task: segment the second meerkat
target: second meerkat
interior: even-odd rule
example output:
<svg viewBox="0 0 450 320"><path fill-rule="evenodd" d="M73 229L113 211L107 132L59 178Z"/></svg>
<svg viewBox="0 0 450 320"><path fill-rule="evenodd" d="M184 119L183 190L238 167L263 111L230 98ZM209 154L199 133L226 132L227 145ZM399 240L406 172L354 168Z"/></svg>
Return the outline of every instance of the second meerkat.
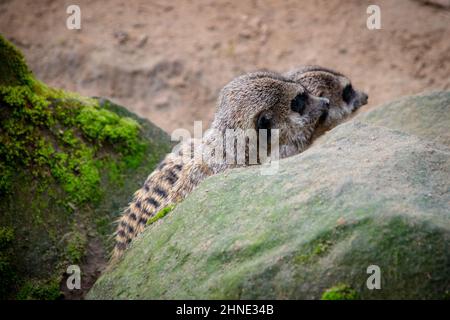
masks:
<svg viewBox="0 0 450 320"><path fill-rule="evenodd" d="M369 97L365 92L357 90L353 87L350 79L341 73L324 67L313 65L295 68L283 74L290 80L300 83L312 94L321 97L327 97L330 101L330 106L328 112L322 116L314 133L312 140L324 133L326 131L331 129L346 119L351 114L367 103Z"/></svg>
<svg viewBox="0 0 450 320"><path fill-rule="evenodd" d="M313 96L299 83L278 74L270 72L255 72L235 78L222 89L218 100L216 113L211 127L212 131L205 133L201 147L213 147L219 143L223 143L221 138L227 129L239 129L243 130L252 129L279 129L279 156L283 158L299 153L305 149L308 145L320 118L329 111L329 99ZM145 229L148 220L165 207L182 199L188 194L203 180L209 176L223 171L228 168L239 166L227 164L226 161L217 162L211 157L207 157L200 163L180 152L168 154L158 167L147 179L142 188L137 191L120 219L116 234L116 243L112 257L113 261L120 257L133 239ZM190 148L192 142L187 142L184 151Z"/></svg>

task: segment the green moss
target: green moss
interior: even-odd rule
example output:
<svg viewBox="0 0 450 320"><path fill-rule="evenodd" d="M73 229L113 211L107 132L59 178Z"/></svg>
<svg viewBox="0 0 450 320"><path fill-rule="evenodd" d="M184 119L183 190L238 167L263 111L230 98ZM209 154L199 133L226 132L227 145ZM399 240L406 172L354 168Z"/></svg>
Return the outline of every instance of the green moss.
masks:
<svg viewBox="0 0 450 320"><path fill-rule="evenodd" d="M325 241L318 244L317 245L314 249L313 252L314 255L321 255L328 251L329 248L331 247L332 243L331 241Z"/></svg>
<svg viewBox="0 0 450 320"><path fill-rule="evenodd" d="M80 142L80 138L79 140L75 135L73 130L72 129L68 129L64 131L62 131L60 138L62 142L68 146L72 147L76 147Z"/></svg>
<svg viewBox="0 0 450 320"><path fill-rule="evenodd" d="M14 268L12 264L12 248L11 246L14 239L14 230L9 227L0 227L0 299L6 299L8 294L16 279L16 274Z"/></svg>
<svg viewBox="0 0 450 320"><path fill-rule="evenodd" d="M0 180L0 196L9 192L11 188L13 175L13 169L5 164L0 162L0 173L1 171Z"/></svg>
<svg viewBox="0 0 450 320"><path fill-rule="evenodd" d="M87 244L87 240L86 236L77 231L75 231L71 236L68 242L66 250L67 252L69 262L73 264L78 264L76 263L82 262L81 261L85 254Z"/></svg>
<svg viewBox="0 0 450 320"><path fill-rule="evenodd" d="M106 162L103 164L103 168L105 168L108 173L108 177L111 182L119 186L123 184L123 169L120 163L112 162Z"/></svg>
<svg viewBox="0 0 450 320"><path fill-rule="evenodd" d="M450 290L446 290L443 297L443 300L450 300Z"/></svg>
<svg viewBox="0 0 450 320"><path fill-rule="evenodd" d="M59 279L55 278L50 280L45 281L39 280L30 280L24 283L17 294L16 298L19 300L55 300L61 297L61 293L59 285Z"/></svg>
<svg viewBox="0 0 450 320"><path fill-rule="evenodd" d="M16 292L20 288L19 295L22 299L59 296L59 292L51 279L64 272L64 262L74 263L82 261L86 251L88 229L107 246L113 220L127 202L135 189L154 168L168 150L168 137L163 132L146 121L135 116L121 107L102 100L101 105L98 99L83 97L77 94L49 87L35 78L28 69L20 52L0 35L0 222L14 226L16 241L12 241L5 250L0 249L1 295L9 290ZM12 265L21 267L18 281L14 278ZM14 293L9 292L7 297L15 297Z"/></svg>
<svg viewBox="0 0 450 320"><path fill-rule="evenodd" d="M1 63L2 68L11 68L19 63L23 64L15 78L23 80L14 82L2 81L0 88L0 103L2 103L2 114L0 136L0 166L5 172L0 181L0 192L5 193L10 189L11 183L10 167L19 164L32 167L32 174L37 178L42 178L50 172L53 177L62 184L69 200L79 205L89 200L96 201L102 196L99 191L100 175L98 167L103 165L96 159L102 148L112 147L119 154L117 159L100 159L105 163L115 162L125 164L117 167L123 170L125 167L136 168L142 163L147 146L140 135L140 126L134 119L122 117L104 108L100 108L96 100L83 98L78 95L50 88L34 79L26 67L23 57L8 43L0 37L0 44L8 51L1 51L3 56L14 53L19 54L18 59L12 59L11 65ZM56 152L54 146L58 147Z"/></svg>
<svg viewBox="0 0 450 320"><path fill-rule="evenodd" d="M106 216L107 217L101 217L96 219L95 222L96 228L98 233L104 236L108 236L110 234L111 230L110 225L111 225L110 218Z"/></svg>
<svg viewBox="0 0 450 320"><path fill-rule="evenodd" d="M344 284L340 284L327 289L322 295L321 300L356 300L358 299L358 295L356 291L349 286Z"/></svg>
<svg viewBox="0 0 450 320"><path fill-rule="evenodd" d="M43 84L32 79L31 85L15 86L0 86L0 100L4 105L2 112L5 116L0 120L2 127L0 141L0 166L4 167L7 173L9 164L21 164L34 167L32 172L35 177L40 178L50 172L54 179L62 183L70 201L79 204L90 200L97 201L101 196L99 189L100 175L99 171L100 161L106 163L115 162L125 164L117 167L123 170L125 167L137 168L143 161L147 145L140 136L140 125L134 120L127 117L121 117L107 109L101 108L92 100L82 101L76 100L76 95L68 95L64 99L62 91L49 89ZM114 148L119 157L112 159L107 157L97 161L98 156L102 148ZM7 174L0 180L0 190L4 193L9 189L11 182L11 175ZM55 151L54 145L59 148Z"/></svg>
<svg viewBox="0 0 450 320"><path fill-rule="evenodd" d="M14 232L12 228L8 227L0 227L0 250L3 250L8 247L11 242L13 241L14 237Z"/></svg>
<svg viewBox="0 0 450 320"><path fill-rule="evenodd" d="M346 237L351 233L354 228L365 224L369 222L369 219L363 219L355 223L349 223L344 225L340 225L328 231L321 234L316 238L302 246L299 253L294 258L294 262L298 264L303 264L315 262L319 258L325 255L333 248L334 244L340 241Z"/></svg>
<svg viewBox="0 0 450 320"><path fill-rule="evenodd" d="M147 225L150 225L162 218L169 213L174 209L175 205L169 205L162 209L154 216L147 221Z"/></svg>
<svg viewBox="0 0 450 320"><path fill-rule="evenodd" d="M0 35L0 85L8 84L19 85L24 85L28 84L30 72L26 65L23 55L10 43L6 41L4 37Z"/></svg>
<svg viewBox="0 0 450 320"><path fill-rule="evenodd" d="M132 153L138 149L139 131L139 124L134 120L130 118L123 118L112 112L106 109L102 109L91 107L85 107L80 112L76 119L79 124L82 131L87 137L101 143L105 141L112 143L114 147L119 148L119 150L126 154Z"/></svg>
<svg viewBox="0 0 450 320"><path fill-rule="evenodd" d="M79 204L88 201L97 202L101 196L101 192L99 188L100 184L100 174L97 167L97 163L94 159L94 152L92 149L82 146L79 150L75 149L71 154L61 152L53 154L54 159L51 167L51 171L53 175L62 185L69 196L69 200Z"/></svg>

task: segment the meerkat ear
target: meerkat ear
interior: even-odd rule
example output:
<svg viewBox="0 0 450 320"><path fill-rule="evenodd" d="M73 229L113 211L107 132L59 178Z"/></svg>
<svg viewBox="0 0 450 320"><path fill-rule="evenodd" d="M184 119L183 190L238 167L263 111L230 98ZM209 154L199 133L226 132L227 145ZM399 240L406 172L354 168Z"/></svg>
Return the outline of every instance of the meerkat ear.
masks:
<svg viewBox="0 0 450 320"><path fill-rule="evenodd" d="M256 128L257 130L264 129L270 130L272 126L272 121L270 116L264 112L262 112L258 117L256 125Z"/></svg>

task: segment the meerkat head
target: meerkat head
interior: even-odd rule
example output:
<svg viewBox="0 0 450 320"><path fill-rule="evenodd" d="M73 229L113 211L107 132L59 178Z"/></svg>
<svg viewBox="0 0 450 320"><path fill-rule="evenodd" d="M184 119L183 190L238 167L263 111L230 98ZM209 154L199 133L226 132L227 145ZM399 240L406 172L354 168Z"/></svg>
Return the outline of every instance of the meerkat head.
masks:
<svg viewBox="0 0 450 320"><path fill-rule="evenodd" d="M330 107L328 113L320 119L320 125L328 129L336 125L363 105L367 104L368 96L366 93L354 89L349 78L335 71L318 66L305 66L288 72L284 75L288 79L302 84L308 91L317 96L322 97L327 97L330 101Z"/></svg>
<svg viewBox="0 0 450 320"><path fill-rule="evenodd" d="M309 144L309 140L320 118L328 112L329 100L311 95L303 85L287 79L279 74L268 72L254 72L235 78L222 89L218 100L217 109L212 127L222 132L227 129L253 129L257 130L264 129L268 130L279 129L279 135L280 157L286 157L301 152Z"/></svg>

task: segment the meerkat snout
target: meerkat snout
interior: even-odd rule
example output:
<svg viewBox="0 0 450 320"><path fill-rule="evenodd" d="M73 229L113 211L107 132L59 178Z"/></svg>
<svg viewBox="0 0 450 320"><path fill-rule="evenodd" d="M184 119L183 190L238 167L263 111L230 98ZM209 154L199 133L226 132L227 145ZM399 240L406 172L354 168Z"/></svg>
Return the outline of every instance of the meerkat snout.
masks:
<svg viewBox="0 0 450 320"><path fill-rule="evenodd" d="M326 110L328 110L330 105L330 100L327 98L320 97L319 99L321 100L322 107Z"/></svg>
<svg viewBox="0 0 450 320"><path fill-rule="evenodd" d="M362 91L359 91L358 102L357 101L355 109L357 109L362 106L368 103L368 94Z"/></svg>
<svg viewBox="0 0 450 320"><path fill-rule="evenodd" d="M351 113L367 103L368 101L368 96L365 92L356 90L353 87L351 83L347 83L344 88L342 92L342 101L349 106Z"/></svg>
<svg viewBox="0 0 450 320"><path fill-rule="evenodd" d="M327 118L329 113L330 103L329 99L325 98L319 98L322 99L322 106L321 104L322 113L320 117L319 116L318 124L322 124Z"/></svg>

